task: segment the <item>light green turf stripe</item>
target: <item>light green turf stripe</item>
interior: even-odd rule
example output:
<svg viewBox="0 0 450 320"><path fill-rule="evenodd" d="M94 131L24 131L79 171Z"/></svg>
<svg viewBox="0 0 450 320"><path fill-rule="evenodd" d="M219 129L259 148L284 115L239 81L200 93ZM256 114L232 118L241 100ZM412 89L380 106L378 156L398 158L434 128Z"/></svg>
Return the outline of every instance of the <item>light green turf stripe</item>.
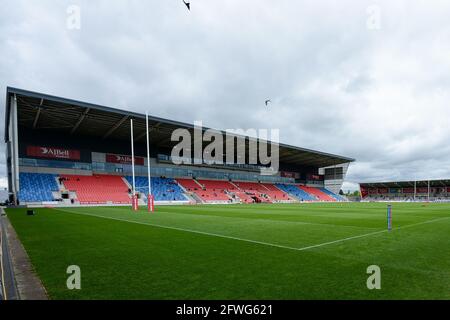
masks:
<svg viewBox="0 0 450 320"><path fill-rule="evenodd" d="M228 219L241 219L247 221L259 221L279 223L296 224L305 225L326 226L347 228L356 229L378 229L373 227L362 227L358 226L341 224L321 223L314 222L296 221L277 219L250 218L238 216L235 217L210 214L199 214L190 212L186 213L175 212L169 211L162 211L158 209L157 213L163 213L167 214L178 215L186 217L187 216L210 217L214 217ZM110 209L123 212L123 208L110 208ZM257 212L253 214L270 215L267 213L259 213ZM299 217L303 217L300 214Z"/></svg>
<svg viewBox="0 0 450 320"><path fill-rule="evenodd" d="M354 236L331 241L309 246L298 248L281 245L272 243L236 237L218 234L195 230L162 225L142 222L124 219L103 216L99 215L83 213L72 211L60 209L55 209L55 210L69 213L113 220L118 221L150 226L167 229L198 234L240 241L263 245L273 247L281 248L290 250L301 251L317 248L338 243L356 239L384 233L389 232L387 229L369 233ZM395 228L392 231L420 225L432 223L444 220L450 218L450 217L445 217L443 218L435 219L413 224Z"/></svg>

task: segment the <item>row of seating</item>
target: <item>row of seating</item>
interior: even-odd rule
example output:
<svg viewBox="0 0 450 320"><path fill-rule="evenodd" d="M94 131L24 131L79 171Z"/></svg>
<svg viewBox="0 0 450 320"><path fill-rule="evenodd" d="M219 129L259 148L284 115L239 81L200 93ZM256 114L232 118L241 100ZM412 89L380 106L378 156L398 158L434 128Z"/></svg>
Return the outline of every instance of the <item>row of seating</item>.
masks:
<svg viewBox="0 0 450 320"><path fill-rule="evenodd" d="M189 200L180 185L187 191L193 193L204 202L215 202L219 201L228 202L234 199L244 203L263 202L273 202L297 199L301 201L345 201L342 197L324 188L317 188L297 185L248 182L236 182L209 180L180 179L160 178L156 177L151 179L152 191L156 201L184 201ZM48 174L20 173L20 185L19 200L26 202L41 202L53 200L53 192L59 190L57 179L61 182L66 189L76 193L78 201L83 204L93 204L109 202L123 204L130 203L130 188L121 176L101 175L86 176L78 175L58 175ZM148 177L135 177L136 189L147 196L148 193ZM129 176L124 178L131 185L133 180Z"/></svg>
<svg viewBox="0 0 450 320"><path fill-rule="evenodd" d="M155 201L188 201L182 189L174 179L157 177L151 177L151 184L152 194L155 198ZM148 177L137 176L135 179L136 190L146 195L144 201L146 202L149 191L148 188ZM127 175L126 179L129 184L132 185L132 177Z"/></svg>
<svg viewBox="0 0 450 320"><path fill-rule="evenodd" d="M227 202L231 201L231 197L228 195L227 191L235 188L229 182L225 181L200 180L197 182L192 179L176 179L177 182L186 190L193 193L203 201L206 202L217 202L215 201Z"/></svg>
<svg viewBox="0 0 450 320"><path fill-rule="evenodd" d="M263 186L268 190L266 193L272 200L276 201L292 200L292 198L286 193L275 186L275 185L267 183L262 183Z"/></svg>
<svg viewBox="0 0 450 320"><path fill-rule="evenodd" d="M205 202L228 201L232 199L238 200L244 203L263 202L273 202L287 200L292 200L289 195L272 184L265 183L245 182L234 182L215 180L205 180L201 179L197 180L191 179L177 179L177 182L186 190L194 194Z"/></svg>
<svg viewBox="0 0 450 320"><path fill-rule="evenodd" d="M305 191L301 189L296 185L284 184L276 184L277 187L282 190L298 199L298 200L303 201L317 201L317 198Z"/></svg>
<svg viewBox="0 0 450 320"><path fill-rule="evenodd" d="M240 189L241 193L240 192L241 195L245 194L246 195L252 199L252 202L259 202L266 203L270 202L270 200L264 192L265 191L269 191L261 185L261 184L253 182L234 182L235 185Z"/></svg>
<svg viewBox="0 0 450 320"><path fill-rule="evenodd" d="M330 202L334 201L336 200L329 195L320 190L319 188L306 186L299 186L300 189L317 198L317 200L321 201Z"/></svg>
<svg viewBox="0 0 450 320"><path fill-rule="evenodd" d="M237 190L235 191L234 192L234 196L238 198L242 203L254 203L255 201L255 196L243 191Z"/></svg>
<svg viewBox="0 0 450 320"><path fill-rule="evenodd" d="M333 198L337 201L346 201L346 199L340 195L338 194L336 194L325 188L319 188L321 191L327 194Z"/></svg>
<svg viewBox="0 0 450 320"><path fill-rule="evenodd" d="M22 173L20 172L19 177L20 184L19 182L20 189L19 192L19 200L25 202L42 202L51 201L54 199L52 191L58 191L58 187L56 179L57 176L53 174Z"/></svg>
<svg viewBox="0 0 450 320"><path fill-rule="evenodd" d="M278 201L291 200L288 194L278 188L272 184L266 183L244 182L235 182L236 185L244 192L251 195L253 197L259 202L274 202Z"/></svg>
<svg viewBox="0 0 450 320"><path fill-rule="evenodd" d="M67 190L76 192L78 201L83 204L94 204L111 202L117 204L126 204L131 202L127 186L120 176L100 175L87 176L79 175L61 175L60 178L63 184Z"/></svg>

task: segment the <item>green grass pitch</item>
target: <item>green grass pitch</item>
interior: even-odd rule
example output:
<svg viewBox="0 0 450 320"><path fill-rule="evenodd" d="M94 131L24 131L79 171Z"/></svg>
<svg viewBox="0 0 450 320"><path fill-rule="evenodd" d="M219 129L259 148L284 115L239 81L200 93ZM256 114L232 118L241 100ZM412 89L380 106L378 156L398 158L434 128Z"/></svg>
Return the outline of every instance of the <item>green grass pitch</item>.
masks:
<svg viewBox="0 0 450 320"><path fill-rule="evenodd" d="M51 209L36 209L36 216L27 216L24 209L8 209L7 213L27 252L36 271L52 299L450 299L450 204L393 204L393 231L386 232L386 204L364 203L241 205L217 206L159 206L154 214L149 214L143 209L136 214L129 208L110 207ZM66 286L68 265L78 265L81 269L81 290L68 290ZM368 290L366 284L368 276L367 267L371 265L378 265L381 269L381 290Z"/></svg>

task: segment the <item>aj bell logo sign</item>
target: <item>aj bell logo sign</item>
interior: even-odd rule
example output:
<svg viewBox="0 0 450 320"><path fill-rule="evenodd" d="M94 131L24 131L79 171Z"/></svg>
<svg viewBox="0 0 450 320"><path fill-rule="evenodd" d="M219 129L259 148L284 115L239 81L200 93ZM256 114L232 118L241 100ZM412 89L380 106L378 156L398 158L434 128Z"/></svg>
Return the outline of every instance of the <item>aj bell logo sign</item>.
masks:
<svg viewBox="0 0 450 320"><path fill-rule="evenodd" d="M130 156L125 155L107 154L106 157L106 162L110 163L125 164L132 164L132 157ZM144 158L140 157L135 157L135 165L144 165Z"/></svg>
<svg viewBox="0 0 450 320"><path fill-rule="evenodd" d="M116 162L125 163L131 163L132 161L132 160L131 156L122 156L118 155L114 157Z"/></svg>
<svg viewBox="0 0 450 320"><path fill-rule="evenodd" d="M27 146L27 156L36 157L46 158L61 159L76 160L80 160L80 150L72 150L52 147L32 146Z"/></svg>
<svg viewBox="0 0 450 320"><path fill-rule="evenodd" d="M68 158L70 157L70 153L69 150L55 149L51 149L43 147L42 149L41 147L41 152L43 155L47 155L58 158Z"/></svg>

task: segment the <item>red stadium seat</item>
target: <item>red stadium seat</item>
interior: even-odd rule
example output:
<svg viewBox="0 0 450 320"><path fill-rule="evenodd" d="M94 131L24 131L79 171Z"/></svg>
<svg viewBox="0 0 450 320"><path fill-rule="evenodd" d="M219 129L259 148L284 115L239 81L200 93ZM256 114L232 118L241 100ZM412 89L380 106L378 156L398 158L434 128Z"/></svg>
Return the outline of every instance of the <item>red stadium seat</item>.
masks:
<svg viewBox="0 0 450 320"><path fill-rule="evenodd" d="M201 200L205 202L226 201L230 201L231 199L228 195L226 191L230 191L236 189L233 185L226 181L200 180L198 180L198 184L194 179L175 179L179 184L188 191L192 192L198 196Z"/></svg>
<svg viewBox="0 0 450 320"><path fill-rule="evenodd" d="M117 204L127 204L131 202L128 192L128 187L120 176L100 175L86 176L76 175L61 175L62 181L66 189L70 191L76 192L78 201L83 204L103 204L109 202Z"/></svg>
<svg viewBox="0 0 450 320"><path fill-rule="evenodd" d="M236 185L244 192L252 197L256 198L260 202L272 202L288 200L293 200L288 196L289 195L272 184L268 183L242 182L235 182Z"/></svg>

